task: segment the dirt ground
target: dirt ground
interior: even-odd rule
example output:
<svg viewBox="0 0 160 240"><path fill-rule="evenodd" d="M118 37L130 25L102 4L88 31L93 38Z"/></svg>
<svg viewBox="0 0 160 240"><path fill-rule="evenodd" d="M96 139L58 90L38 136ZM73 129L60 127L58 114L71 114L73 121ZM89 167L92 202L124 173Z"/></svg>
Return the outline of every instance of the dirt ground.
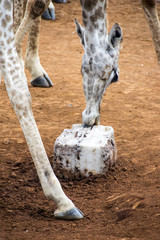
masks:
<svg viewBox="0 0 160 240"><path fill-rule="evenodd" d="M114 127L116 141L118 149L118 158L117 165L108 172L105 177L91 178L80 180L69 180L60 179L64 191L85 214L84 220L70 222L55 220L54 215L55 205L44 197L34 166L21 129L10 103L6 92L3 79L0 88L0 124L1 128L0 143L1 179L0 205L1 209L0 228L0 240L72 240L127 240L131 239L140 240L159 240L160 234L160 135L160 73L149 30L144 17L139 1L125 0L109 0L109 29L115 21L122 25L124 37L123 47L120 57L120 78L119 82L110 86L104 95L101 110L101 124ZM72 124L81 123L81 114L85 107L85 103L80 70L83 49L75 32L74 21L75 17L81 22L81 10L79 0L72 0L67 4L55 4L56 10L56 22L42 20L40 38L40 58L43 66L54 83L54 87L49 89L41 89L30 87L30 74L26 72L28 82L32 97L34 114L49 158L53 163L53 148L55 140L65 128L71 128Z"/></svg>

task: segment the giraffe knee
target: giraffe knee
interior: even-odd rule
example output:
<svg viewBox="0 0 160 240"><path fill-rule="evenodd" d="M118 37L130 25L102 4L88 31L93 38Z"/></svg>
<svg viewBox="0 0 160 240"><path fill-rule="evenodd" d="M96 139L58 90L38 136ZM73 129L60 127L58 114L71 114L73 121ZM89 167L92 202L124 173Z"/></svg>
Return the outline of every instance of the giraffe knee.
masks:
<svg viewBox="0 0 160 240"><path fill-rule="evenodd" d="M11 95L10 99L13 107L19 119L24 118L22 117L27 117L28 113L32 111L31 100L31 96L29 91L25 91L24 93L21 89L19 90L15 90L17 91L13 90L11 93Z"/></svg>

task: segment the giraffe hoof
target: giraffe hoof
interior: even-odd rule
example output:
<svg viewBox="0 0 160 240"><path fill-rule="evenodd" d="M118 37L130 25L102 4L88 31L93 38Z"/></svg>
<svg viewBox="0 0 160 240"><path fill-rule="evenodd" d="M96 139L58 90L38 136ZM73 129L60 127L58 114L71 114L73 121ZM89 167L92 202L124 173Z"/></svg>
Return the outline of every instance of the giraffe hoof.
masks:
<svg viewBox="0 0 160 240"><path fill-rule="evenodd" d="M75 207L73 208L72 209L65 212L55 213L54 215L56 219L65 220L77 220L82 219L84 215L78 208Z"/></svg>
<svg viewBox="0 0 160 240"><path fill-rule="evenodd" d="M52 2L57 3L66 3L68 1L64 0L52 0Z"/></svg>
<svg viewBox="0 0 160 240"><path fill-rule="evenodd" d="M54 21L55 19L55 12L53 8L48 8L42 15L41 17L43 18L41 19L50 20Z"/></svg>
<svg viewBox="0 0 160 240"><path fill-rule="evenodd" d="M31 85L34 87L39 87L46 88L53 87L53 84L50 79L47 75L42 75L44 76L41 76L31 81Z"/></svg>

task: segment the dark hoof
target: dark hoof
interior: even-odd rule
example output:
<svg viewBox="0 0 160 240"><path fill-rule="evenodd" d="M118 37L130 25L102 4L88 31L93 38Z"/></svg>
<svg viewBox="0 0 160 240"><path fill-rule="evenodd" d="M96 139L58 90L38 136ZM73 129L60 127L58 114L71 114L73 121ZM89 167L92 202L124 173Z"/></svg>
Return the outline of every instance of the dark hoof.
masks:
<svg viewBox="0 0 160 240"><path fill-rule="evenodd" d="M57 3L66 3L68 1L66 0L52 0L52 2Z"/></svg>
<svg viewBox="0 0 160 240"><path fill-rule="evenodd" d="M75 207L73 208L72 209L65 212L57 213L54 214L54 215L56 219L67 220L77 220L82 219L84 215L78 208Z"/></svg>
<svg viewBox="0 0 160 240"><path fill-rule="evenodd" d="M31 85L34 87L39 87L46 88L53 87L53 84L50 79L47 75L42 75L44 76L41 76L31 81Z"/></svg>
<svg viewBox="0 0 160 240"><path fill-rule="evenodd" d="M42 16L42 19L49 20L53 20L54 22L55 18L55 13L54 9L49 8L42 14L41 18Z"/></svg>

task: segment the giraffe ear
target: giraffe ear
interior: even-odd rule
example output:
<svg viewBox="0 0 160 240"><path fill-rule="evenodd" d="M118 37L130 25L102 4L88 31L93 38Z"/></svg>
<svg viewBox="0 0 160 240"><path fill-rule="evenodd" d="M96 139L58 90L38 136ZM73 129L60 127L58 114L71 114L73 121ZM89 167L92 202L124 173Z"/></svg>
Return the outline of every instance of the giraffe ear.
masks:
<svg viewBox="0 0 160 240"><path fill-rule="evenodd" d="M118 23L115 23L112 28L109 34L109 41L114 48L118 47L120 43L121 43L123 39L122 30L120 26L119 27Z"/></svg>
<svg viewBox="0 0 160 240"><path fill-rule="evenodd" d="M76 29L76 31L79 37L80 37L81 43L84 47L85 44L84 43L84 30L82 26L78 23L77 19L75 19Z"/></svg>

